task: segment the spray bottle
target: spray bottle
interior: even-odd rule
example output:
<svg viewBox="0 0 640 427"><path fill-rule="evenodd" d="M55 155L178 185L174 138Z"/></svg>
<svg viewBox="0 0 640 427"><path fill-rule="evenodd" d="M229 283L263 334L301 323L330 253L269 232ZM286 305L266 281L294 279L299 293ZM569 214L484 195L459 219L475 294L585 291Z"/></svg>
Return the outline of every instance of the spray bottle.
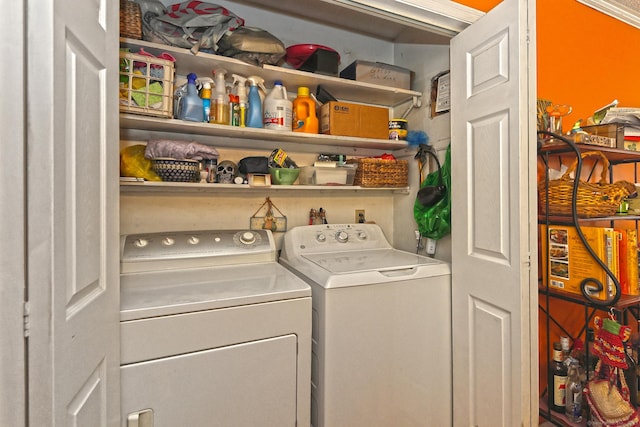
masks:
<svg viewBox="0 0 640 427"><path fill-rule="evenodd" d="M264 100L263 117L263 127L274 130L279 130L292 131L292 102L288 98L286 89L280 80L276 80L272 89Z"/></svg>
<svg viewBox="0 0 640 427"><path fill-rule="evenodd" d="M246 124L247 127L262 128L263 126L262 100L260 95L259 88L260 86L266 93L266 89L264 86L264 79L257 76L250 76L246 79L250 84L250 90L249 90L247 115Z"/></svg>
<svg viewBox="0 0 640 427"><path fill-rule="evenodd" d="M214 70L215 84L214 96L212 100L210 123L220 124L224 124L228 125L230 120L229 111L228 96L226 90L225 75L226 71L222 69L218 70Z"/></svg>
<svg viewBox="0 0 640 427"><path fill-rule="evenodd" d="M202 99L198 95L198 91L195 84L197 76L194 72L187 75L188 82L187 85L187 94L181 98L180 102L181 104L179 110L179 119L199 122L203 122L204 118Z"/></svg>
<svg viewBox="0 0 640 427"><path fill-rule="evenodd" d="M211 100L212 91L211 89L211 85L214 81L210 78L201 78L202 88L200 94L203 104L204 122L210 122Z"/></svg>
<svg viewBox="0 0 640 427"><path fill-rule="evenodd" d="M232 74L235 93L238 97L239 115L239 127L246 127L246 113L248 100L246 87L246 83L247 79L236 74Z"/></svg>

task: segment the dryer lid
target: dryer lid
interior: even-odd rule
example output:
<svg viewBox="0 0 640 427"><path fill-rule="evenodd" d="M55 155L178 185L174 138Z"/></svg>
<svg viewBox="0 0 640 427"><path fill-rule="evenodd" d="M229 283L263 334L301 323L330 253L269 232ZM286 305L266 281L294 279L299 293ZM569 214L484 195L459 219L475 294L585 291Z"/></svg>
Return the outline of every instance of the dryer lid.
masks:
<svg viewBox="0 0 640 427"><path fill-rule="evenodd" d="M267 262L233 266L121 274L121 321L193 312L197 311L242 306L311 296L311 288L303 281L276 262Z"/></svg>

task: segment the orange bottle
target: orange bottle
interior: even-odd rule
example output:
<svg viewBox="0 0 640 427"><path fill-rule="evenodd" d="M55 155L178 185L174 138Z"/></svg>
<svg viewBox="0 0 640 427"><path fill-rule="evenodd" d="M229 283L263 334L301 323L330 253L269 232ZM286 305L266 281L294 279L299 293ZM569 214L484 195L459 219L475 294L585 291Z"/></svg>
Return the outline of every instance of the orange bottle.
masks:
<svg viewBox="0 0 640 427"><path fill-rule="evenodd" d="M316 105L314 100L309 95L309 88L301 86L302 87L298 87L297 96L293 102L293 132L319 133L319 122L316 113Z"/></svg>

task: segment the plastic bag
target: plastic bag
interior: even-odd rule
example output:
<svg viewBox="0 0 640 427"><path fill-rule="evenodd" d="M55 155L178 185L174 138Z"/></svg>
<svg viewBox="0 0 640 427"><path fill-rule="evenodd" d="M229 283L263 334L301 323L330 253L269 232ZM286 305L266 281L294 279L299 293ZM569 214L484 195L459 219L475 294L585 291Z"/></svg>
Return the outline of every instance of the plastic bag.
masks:
<svg viewBox="0 0 640 427"><path fill-rule="evenodd" d="M143 36L145 40L184 48L190 48L194 54L201 50L205 51L216 52L218 42L225 32L239 28L244 25L244 20L222 6L210 3L198 1L188 1L182 3L178 3L168 6L165 13L161 15L145 14L144 19Z"/></svg>
<svg viewBox="0 0 640 427"><path fill-rule="evenodd" d="M245 26L231 31L227 31L223 37L219 40L218 47L218 53L223 56L232 57L257 66L260 66L264 64L277 65L286 53L286 49L282 41L263 29Z"/></svg>
<svg viewBox="0 0 640 427"><path fill-rule="evenodd" d="M446 191L443 197L435 204L428 206L424 206L417 197L414 203L414 217L421 235L425 237L437 240L450 233L451 229L451 173L450 144L447 149L445 161L440 170ZM420 187L435 186L440 184L440 174L437 170L428 174Z"/></svg>
<svg viewBox="0 0 640 427"><path fill-rule="evenodd" d="M149 181L161 181L161 179L152 169L152 160L145 158L146 145L134 145L132 146L128 146L121 150L120 159L120 174L124 177L130 177L143 178Z"/></svg>

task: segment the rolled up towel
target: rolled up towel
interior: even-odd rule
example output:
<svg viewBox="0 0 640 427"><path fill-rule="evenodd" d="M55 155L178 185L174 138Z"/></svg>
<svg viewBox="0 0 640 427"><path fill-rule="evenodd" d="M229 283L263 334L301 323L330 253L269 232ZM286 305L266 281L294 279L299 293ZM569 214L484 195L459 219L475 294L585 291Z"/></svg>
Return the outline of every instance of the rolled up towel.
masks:
<svg viewBox="0 0 640 427"><path fill-rule="evenodd" d="M180 159L190 159L194 160L213 159L217 159L219 155L218 151L213 147L193 141L188 141L166 140L161 139L159 140L149 140L145 150L145 157L150 159L164 157Z"/></svg>

